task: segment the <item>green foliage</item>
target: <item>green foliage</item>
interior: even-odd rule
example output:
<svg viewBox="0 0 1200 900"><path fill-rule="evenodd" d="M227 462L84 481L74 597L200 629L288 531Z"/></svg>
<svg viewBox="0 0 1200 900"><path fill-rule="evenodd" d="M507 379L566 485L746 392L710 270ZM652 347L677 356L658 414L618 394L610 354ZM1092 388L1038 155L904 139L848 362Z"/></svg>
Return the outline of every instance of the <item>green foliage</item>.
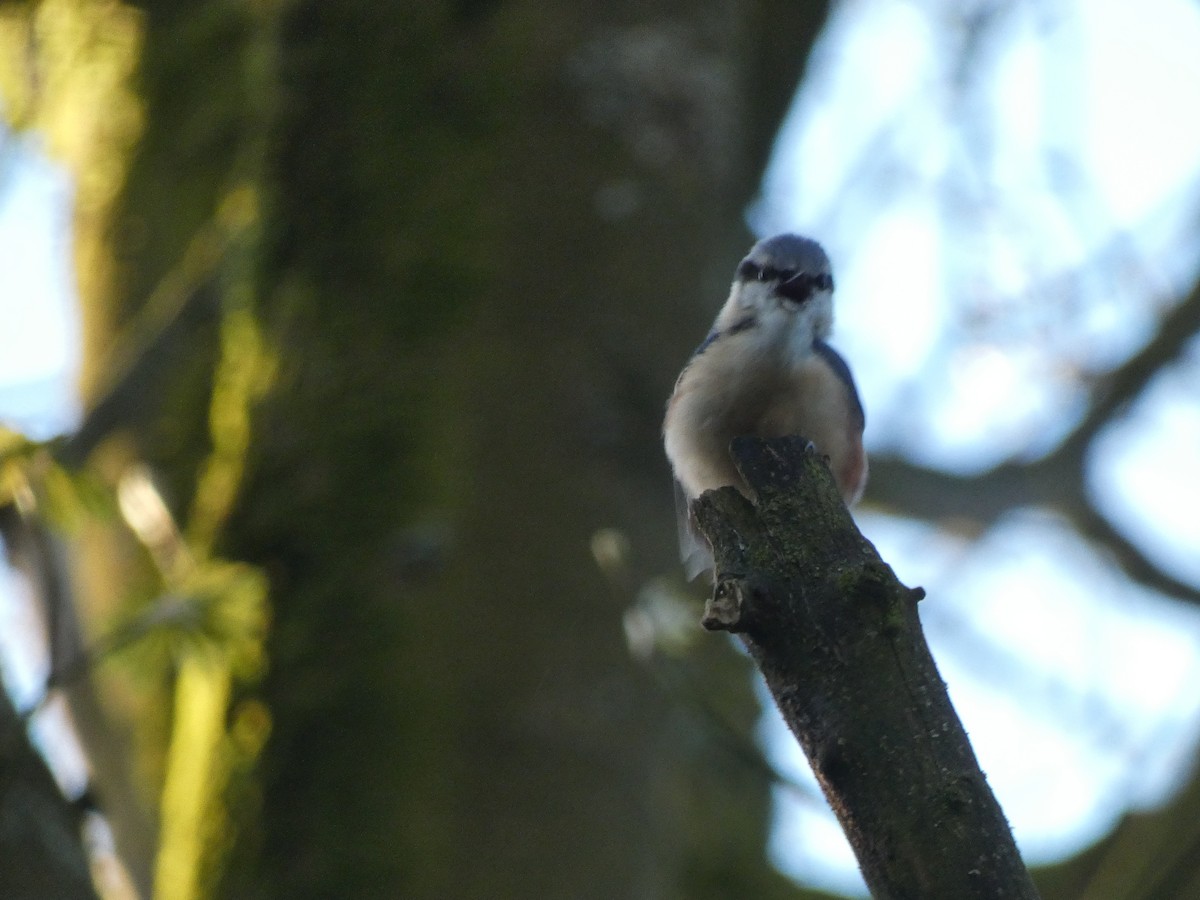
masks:
<svg viewBox="0 0 1200 900"><path fill-rule="evenodd" d="M167 588L167 592L121 630L127 633L145 635L151 645L158 644L176 658L192 654L208 657L231 666L235 676L246 679L258 676L263 664L262 644L268 623L266 579L260 571L246 564L214 560L201 563Z"/></svg>
<svg viewBox="0 0 1200 900"><path fill-rule="evenodd" d="M0 506L14 504L29 514L35 514L58 529L74 533L88 520L110 520L116 508L111 494L96 471L67 469L56 460L55 453L60 442L56 440L40 441L30 439L16 431L0 426Z"/></svg>

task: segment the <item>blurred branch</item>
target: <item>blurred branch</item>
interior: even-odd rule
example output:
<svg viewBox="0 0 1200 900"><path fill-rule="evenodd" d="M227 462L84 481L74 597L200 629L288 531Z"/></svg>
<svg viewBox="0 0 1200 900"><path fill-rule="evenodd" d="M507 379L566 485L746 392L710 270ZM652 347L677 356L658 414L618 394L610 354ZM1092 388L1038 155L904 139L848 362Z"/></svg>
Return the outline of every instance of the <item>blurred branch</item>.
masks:
<svg viewBox="0 0 1200 900"><path fill-rule="evenodd" d="M1200 281L1189 295L1163 318L1153 339L1120 366L1098 380L1093 390L1091 408L1054 455L1082 460L1089 442L1119 415L1131 401L1137 398L1164 366L1176 360L1200 330Z"/></svg>
<svg viewBox="0 0 1200 900"><path fill-rule="evenodd" d="M217 322L219 310L217 291L212 280L208 279L188 291L179 303L151 334L143 336L137 346L132 348L124 365L119 367L105 390L88 411L77 431L65 439L56 455L61 463L71 469L81 466L98 444L115 431L140 421L154 411L153 400L159 396L164 379L179 366L180 357L189 352L192 337L203 325Z"/></svg>
<svg viewBox="0 0 1200 900"><path fill-rule="evenodd" d="M0 811L0 819L4 824L4 840L0 842L0 896L35 898L95 898L87 858L83 848L79 811L64 797L45 762L29 742L24 722L16 712L6 690L0 688Z"/></svg>
<svg viewBox="0 0 1200 900"><path fill-rule="evenodd" d="M867 885L875 897L1037 898L1000 808L987 785L924 639L915 605L924 592L905 588L855 527L824 461L798 437L767 441L741 437L733 442L733 458L758 500L753 505L732 487L706 493L694 505L697 521L715 551L716 590L705 612L705 627L738 633L760 668L781 712L802 746L854 850Z"/></svg>
<svg viewBox="0 0 1200 900"><path fill-rule="evenodd" d="M1060 512L1085 536L1108 552L1126 575L1138 583L1188 603L1200 605L1200 586L1183 581L1163 570L1112 524L1096 506L1085 481L1084 464L1093 440L1137 398L1163 367L1178 358L1200 329L1200 283L1189 296L1164 318L1154 338L1132 357L1097 382L1089 411L1052 454L1030 463L1005 463L979 475L962 476L909 463L895 456L874 457L869 497L872 502L925 520L968 520L991 526L1007 512L1023 506L1041 506Z"/></svg>
<svg viewBox="0 0 1200 900"><path fill-rule="evenodd" d="M155 827L134 786L130 764L131 754L128 746L101 705L85 666L62 685L79 738L86 749L101 805L111 823L121 859L141 889L142 896L149 896L149 872L154 855ZM87 655L63 551L51 533L36 519L21 514L14 505L0 507L0 532L10 565L24 576L43 615L50 655L51 683L61 680L58 676L60 669L72 669Z"/></svg>
<svg viewBox="0 0 1200 900"><path fill-rule="evenodd" d="M1084 536L1107 551L1116 563L1129 578L1144 586L1188 603L1200 605L1200 586L1176 578L1164 570L1123 534L1098 510L1089 502L1072 511L1070 517L1072 522Z"/></svg>
<svg viewBox="0 0 1200 900"><path fill-rule="evenodd" d="M1089 900L1155 900L1198 896L1200 880L1195 864L1200 847L1200 782L1194 779L1164 809L1126 815L1111 833L1098 844L1080 855L1038 872L1038 879L1047 896L1081 898Z"/></svg>
<svg viewBox="0 0 1200 900"><path fill-rule="evenodd" d="M1081 462L1058 452L1030 464L1006 463L980 475L962 476L910 463L894 456L872 458L872 479L868 500L873 504L928 521L965 521L982 528L997 523L1005 514L1024 506L1038 506L1058 511L1086 537L1108 553L1127 576L1139 584L1191 604L1200 605L1200 586L1184 582L1162 569L1122 533L1098 510L1085 489Z"/></svg>
<svg viewBox="0 0 1200 900"><path fill-rule="evenodd" d="M1068 502L1070 491L1066 482L1042 477L1046 469L1044 460L1026 465L1006 463L979 475L958 475L908 462L903 457L889 456L872 456L867 500L872 504L916 518L935 521L956 519L989 526L1012 509L1030 505L1061 507Z"/></svg>

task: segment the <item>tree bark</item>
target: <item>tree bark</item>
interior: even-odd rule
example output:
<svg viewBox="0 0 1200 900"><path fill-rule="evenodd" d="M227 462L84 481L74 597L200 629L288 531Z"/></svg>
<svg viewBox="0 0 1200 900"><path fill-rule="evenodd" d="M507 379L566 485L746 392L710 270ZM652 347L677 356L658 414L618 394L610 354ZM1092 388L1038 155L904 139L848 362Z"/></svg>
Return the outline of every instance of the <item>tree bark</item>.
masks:
<svg viewBox="0 0 1200 900"><path fill-rule="evenodd" d="M714 548L717 587L705 613L705 627L738 633L762 671L775 700L802 747L855 852L869 889L875 898L1034 898L1038 896L1015 846L1008 824L982 773L923 636L916 607L924 591L905 587L854 525L824 461L800 437L771 440L740 438L732 446L737 466L757 496L753 504L731 487L704 494L694 505L698 523Z"/></svg>

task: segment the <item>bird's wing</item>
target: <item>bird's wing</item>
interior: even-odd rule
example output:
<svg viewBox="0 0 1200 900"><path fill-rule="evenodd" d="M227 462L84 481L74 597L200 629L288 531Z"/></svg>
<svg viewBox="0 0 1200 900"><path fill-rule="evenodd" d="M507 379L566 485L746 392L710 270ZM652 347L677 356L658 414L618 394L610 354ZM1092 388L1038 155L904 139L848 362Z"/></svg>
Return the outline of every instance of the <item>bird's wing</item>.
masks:
<svg viewBox="0 0 1200 900"><path fill-rule="evenodd" d="M702 537L696 530L694 521L691 515L687 496L679 482L675 481L675 493L679 535L680 555L687 579L691 581L704 571L713 567L713 561L711 551Z"/></svg>

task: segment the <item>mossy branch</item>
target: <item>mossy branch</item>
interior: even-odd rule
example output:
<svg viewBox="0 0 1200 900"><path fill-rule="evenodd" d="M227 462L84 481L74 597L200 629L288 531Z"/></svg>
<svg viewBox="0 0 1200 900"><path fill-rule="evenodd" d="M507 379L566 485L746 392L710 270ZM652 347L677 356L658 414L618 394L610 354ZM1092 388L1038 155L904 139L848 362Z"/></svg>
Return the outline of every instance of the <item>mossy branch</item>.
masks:
<svg viewBox="0 0 1200 900"><path fill-rule="evenodd" d="M986 783L924 639L916 607L924 591L905 587L855 526L825 462L802 438L739 439L731 447L737 466L756 497L752 503L731 487L709 492L694 502L694 515L714 549L716 584L703 621L706 628L738 633L759 666L784 717L803 748L855 852L867 884L875 898L1037 898L1037 894L1017 850L1002 811Z"/></svg>

